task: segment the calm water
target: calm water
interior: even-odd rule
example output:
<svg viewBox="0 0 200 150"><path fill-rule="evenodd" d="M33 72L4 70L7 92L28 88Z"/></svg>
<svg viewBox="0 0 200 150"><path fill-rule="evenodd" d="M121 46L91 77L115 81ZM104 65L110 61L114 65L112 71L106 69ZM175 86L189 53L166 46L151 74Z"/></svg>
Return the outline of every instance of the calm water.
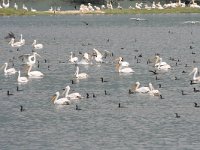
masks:
<svg viewBox="0 0 200 150"><path fill-rule="evenodd" d="M46 16L0 17L0 65L13 59L15 69L22 69L22 63L18 58L19 55L30 53L32 50L31 45L34 39L44 44L44 49L36 51L43 57L38 59L40 66L35 66L34 70L38 70L44 73L45 77L41 79L32 79L25 85L18 85L23 91L16 92L17 82L17 74L7 77L3 73L1 69L0 80L0 97L1 102L0 107L0 146L2 150L13 149L17 150L30 149L41 149L45 150L56 149L73 149L77 150L100 149L104 150L109 149L121 150L144 149L160 150L179 149L188 149L197 150L200 146L200 116L199 118L200 109L194 107L193 102L200 103L200 93L193 93L193 87L200 89L200 85L190 85L190 81L193 77L188 75L194 67L199 67L200 29L200 24L186 24L185 21L200 21L200 16L197 14L185 14L179 15L167 14L163 15L84 15L62 16ZM92 52L94 47L102 52L106 50L114 53L114 57L103 64L95 64L87 66L80 65L80 71L85 72L89 74L89 78L84 80L79 80L78 84L70 84L75 70L75 66L67 62L71 51L78 55L79 52ZM55 106L50 101L52 95L57 91L61 91L66 85L70 85L72 90L80 93L84 96L89 92L90 98L84 98L79 101L74 102L68 106ZM148 95L138 94L129 95L128 91L137 80L145 87L150 81L157 90L159 84L163 85L159 89L164 98L152 97ZM156 76L161 80L155 80L155 75L148 71L154 69L152 64L147 64L147 60L154 57L155 53L159 53L165 62L170 64L172 68L170 71L161 73ZM114 67L113 59L118 56L123 56L125 60L129 62L135 73L126 75L116 73ZM26 41L25 45L17 51L9 46L7 41L3 39L10 31L14 32L19 40L21 32ZM129 18L136 18L138 17L145 19L145 21L137 21ZM100 77L102 77L109 82L101 83ZM75 110L76 103L82 110L79 111ZM20 104L27 110L20 112ZM119 103L127 108L117 108ZM181 118L175 118L175 113L180 114ZM15 95L7 96L7 90ZM170 56L179 61L180 62L170 60ZM105 90L111 95L104 95ZM181 90L188 94L183 96ZM135 56L140 60L138 64ZM94 92L96 98L91 97ZM84 25L84 20L89 25ZM143 57L138 57L141 53ZM184 67L186 63L189 67ZM182 73L183 69L187 73ZM179 79L175 81L175 76ZM12 62L8 63L12 66Z"/></svg>

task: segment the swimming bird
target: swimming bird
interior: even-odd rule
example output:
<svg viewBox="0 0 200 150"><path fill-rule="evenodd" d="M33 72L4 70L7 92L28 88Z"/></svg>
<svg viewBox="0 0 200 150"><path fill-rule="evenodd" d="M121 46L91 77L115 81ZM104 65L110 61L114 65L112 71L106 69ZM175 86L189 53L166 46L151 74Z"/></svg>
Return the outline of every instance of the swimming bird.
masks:
<svg viewBox="0 0 200 150"><path fill-rule="evenodd" d="M132 90L133 91L139 93L148 93L150 91L149 87L140 87L140 82L137 82L133 85Z"/></svg>
<svg viewBox="0 0 200 150"><path fill-rule="evenodd" d="M17 72L15 68L9 68L9 69L6 68L8 67L8 63L6 62L6 63L4 63L4 65L2 67L4 67L4 73L5 75L12 75L12 74L15 74ZM5 66L5 67L4 66Z"/></svg>
<svg viewBox="0 0 200 150"><path fill-rule="evenodd" d="M10 93L9 89L7 92L8 97L9 96L14 94Z"/></svg>
<svg viewBox="0 0 200 150"><path fill-rule="evenodd" d="M76 103L76 110L83 110L80 108L79 107Z"/></svg>
<svg viewBox="0 0 200 150"><path fill-rule="evenodd" d="M122 66L124 67L128 67L129 65L129 63L123 60L123 57L119 57L118 59L119 59L118 63Z"/></svg>
<svg viewBox="0 0 200 150"><path fill-rule="evenodd" d="M152 96L160 96L160 91L159 90L155 90L152 84L153 83L149 83L149 87L150 91L147 93L150 94Z"/></svg>
<svg viewBox="0 0 200 150"><path fill-rule="evenodd" d="M108 82L106 79L105 81L103 77L102 77L100 78L102 83L104 82Z"/></svg>
<svg viewBox="0 0 200 150"><path fill-rule="evenodd" d="M24 43L20 41L18 42L13 42L16 40L13 38L10 39L12 40L8 43L13 47L20 47L24 45Z"/></svg>
<svg viewBox="0 0 200 150"><path fill-rule="evenodd" d="M21 104L20 106L20 110L21 112L25 111L25 110Z"/></svg>
<svg viewBox="0 0 200 150"><path fill-rule="evenodd" d="M194 73L192 80L192 81L197 82L199 82L200 80L200 76L197 77L198 69L196 66L189 75L193 74Z"/></svg>
<svg viewBox="0 0 200 150"><path fill-rule="evenodd" d="M20 90L19 87L19 86L17 86L17 91L22 91L24 90Z"/></svg>
<svg viewBox="0 0 200 150"><path fill-rule="evenodd" d="M121 64L117 63L116 66L116 68L117 72L122 73L133 73L134 71L132 68L128 67L122 68Z"/></svg>
<svg viewBox="0 0 200 150"><path fill-rule="evenodd" d="M44 76L44 74L42 72L38 71L31 71L32 67L32 65L29 65L29 68L27 73L29 77L35 78L33 77L38 78L40 78Z"/></svg>
<svg viewBox="0 0 200 150"><path fill-rule="evenodd" d="M32 44L33 48L36 49L42 49L43 48L43 44L39 44L38 42L38 45L36 40L34 40L34 42Z"/></svg>
<svg viewBox="0 0 200 150"><path fill-rule="evenodd" d="M156 61L155 62L155 67L162 66L166 66L166 64L169 68L169 65L165 62L162 61L162 58L157 55L155 57Z"/></svg>
<svg viewBox="0 0 200 150"><path fill-rule="evenodd" d="M9 32L7 36L4 37L4 39L9 39L14 38L15 40L15 36L13 32Z"/></svg>
<svg viewBox="0 0 200 150"><path fill-rule="evenodd" d="M18 71L18 78L17 79L18 83L27 83L28 82L28 78L26 77L21 77L20 75L20 71Z"/></svg>
<svg viewBox="0 0 200 150"><path fill-rule="evenodd" d="M172 67L165 62L162 62L162 58L160 58L160 62L158 64L157 69L160 70L165 70L166 71ZM164 66L164 64L165 64L165 65Z"/></svg>
<svg viewBox="0 0 200 150"><path fill-rule="evenodd" d="M193 88L195 93L200 92L200 90L199 90L195 88Z"/></svg>
<svg viewBox="0 0 200 150"><path fill-rule="evenodd" d="M88 78L88 74L84 73L79 73L79 67L77 65L76 70L75 74L74 74L77 79L83 79Z"/></svg>
<svg viewBox="0 0 200 150"><path fill-rule="evenodd" d="M200 107L195 101L194 103L194 107L199 108Z"/></svg>
<svg viewBox="0 0 200 150"><path fill-rule="evenodd" d="M69 62L73 63L77 63L78 61L78 57L73 57L73 53L72 51L70 57Z"/></svg>
<svg viewBox="0 0 200 150"><path fill-rule="evenodd" d="M70 105L71 103L71 101L66 98L66 97L58 99L60 95L59 91L58 93L57 91L54 96L51 98L53 99L51 99L54 104L61 105Z"/></svg>
<svg viewBox="0 0 200 150"><path fill-rule="evenodd" d="M95 58L96 62L101 63L103 62L103 58L102 60L103 56L98 50L94 48L93 50L97 53L96 54Z"/></svg>
<svg viewBox="0 0 200 150"><path fill-rule="evenodd" d="M18 57L23 60L23 62L24 60L26 64L30 65L34 65L36 62L36 56L42 57L36 52L32 52L34 53L32 55L28 54L25 54Z"/></svg>
<svg viewBox="0 0 200 150"><path fill-rule="evenodd" d="M175 117L178 118L180 118L180 115L177 113L175 113Z"/></svg>
<svg viewBox="0 0 200 150"><path fill-rule="evenodd" d="M69 95L70 87L71 86L66 86L64 92L61 94L65 94L65 97L71 99L69 100L77 99L81 99L82 98L81 94L77 93L78 92L74 93L70 93Z"/></svg>

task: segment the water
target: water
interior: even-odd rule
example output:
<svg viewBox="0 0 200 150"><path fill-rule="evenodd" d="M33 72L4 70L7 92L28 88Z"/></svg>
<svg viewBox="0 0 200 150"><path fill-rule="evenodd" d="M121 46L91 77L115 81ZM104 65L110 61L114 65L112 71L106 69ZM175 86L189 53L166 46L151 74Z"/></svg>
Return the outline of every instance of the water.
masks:
<svg viewBox="0 0 200 150"><path fill-rule="evenodd" d="M199 24L185 24L184 21L200 21L199 14L165 14L155 15L89 15L55 16L32 16L10 17L1 17L0 26L0 63L9 62L9 66L13 66L11 61L14 55L14 68L22 70L22 74L25 75L22 64L18 58L21 54L31 53L32 50L31 45L34 39L44 44L44 49L36 51L43 57L38 59L40 67L35 66L34 70L38 70L44 73L45 77L41 79L32 79L25 85L18 85L23 91L16 92L17 82L17 74L5 78L2 69L0 77L0 94L1 100L0 111L0 145L2 150L11 149L77 149L116 149L130 150L135 149L156 149L160 150L171 149L199 149L200 144L199 115L200 109L194 107L193 102L200 103L199 97L199 93L193 93L193 87L200 89L199 85L190 85L190 81L193 77L188 75L192 70L193 67L199 67L199 37L200 31ZM114 53L114 58L118 56L123 56L125 60L129 62L135 73L127 75L119 74L115 72L113 60L99 65L95 64L87 66L80 65L80 72L85 72L89 74L89 79L81 80L76 84L71 84L71 80L75 71L75 66L67 62L71 51L78 55L79 52L93 52L93 47L102 51L107 50ZM56 91L61 91L66 85L70 85L72 90L80 93L84 96L89 92L90 98L84 98L79 101L74 102L68 106L56 106L51 103L50 99ZM128 91L137 80L145 87L150 81L155 88L160 90L164 98L152 97L148 95L138 94L129 95ZM154 69L152 64L147 64L147 60L153 58L155 53L159 53L164 60L171 65L172 69L167 72L156 75L161 80L155 80L155 75L148 71ZM27 43L18 51L10 46L4 38L11 30L19 40L21 32ZM141 17L147 21L138 21L129 19ZM20 112L20 105L23 105L26 111ZM82 110L79 111L75 110L76 103ZM110 82L101 83L101 77ZM176 118L174 113L178 113L182 118ZM15 95L7 96L7 90ZM189 95L181 95L181 89ZM118 108L118 103L119 103L126 108ZM136 62L135 56L139 59L140 64ZM171 56L178 61L169 60ZM111 95L104 95L105 90ZM94 92L96 98L91 97ZM163 88L158 88L160 83ZM86 26L83 20L89 24ZM191 45L194 49L189 49ZM189 67L184 67L186 63ZM175 81L175 76L179 79ZM143 57L137 57L141 54ZM183 70L188 73L182 73ZM196 52L195 56L192 52Z"/></svg>

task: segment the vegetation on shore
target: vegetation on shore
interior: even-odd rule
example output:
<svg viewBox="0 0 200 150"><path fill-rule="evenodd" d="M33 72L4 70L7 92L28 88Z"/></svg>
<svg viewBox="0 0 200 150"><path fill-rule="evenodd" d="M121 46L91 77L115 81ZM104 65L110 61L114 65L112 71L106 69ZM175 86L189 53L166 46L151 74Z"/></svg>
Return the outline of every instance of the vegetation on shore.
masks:
<svg viewBox="0 0 200 150"><path fill-rule="evenodd" d="M148 10L144 9L125 9L119 10L121 9L117 9L109 10L111 9L106 9L102 11L96 11L84 12L84 14L120 14L158 14L175 13L200 13L200 9L199 8L195 8L185 7L186 8L176 7L178 8L165 9L161 10L157 9ZM0 9L0 16L14 16L31 15L45 15L54 14L54 13L59 15L70 14L82 14L81 12L77 11L58 11L54 12L44 11L38 11L34 12L22 10L16 10L12 8L8 8L6 9Z"/></svg>

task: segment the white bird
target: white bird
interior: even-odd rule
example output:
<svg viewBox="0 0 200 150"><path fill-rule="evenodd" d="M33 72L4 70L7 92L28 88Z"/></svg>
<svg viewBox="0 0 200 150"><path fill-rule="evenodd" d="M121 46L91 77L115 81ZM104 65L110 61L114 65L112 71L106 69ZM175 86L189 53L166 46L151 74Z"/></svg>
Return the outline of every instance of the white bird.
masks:
<svg viewBox="0 0 200 150"><path fill-rule="evenodd" d="M4 8L2 7L0 3L0 9Z"/></svg>
<svg viewBox="0 0 200 150"><path fill-rule="evenodd" d="M28 73L27 73L29 77L36 78L40 78L44 76L44 74L42 72L38 71L31 71L32 67L32 65L30 65L28 71Z"/></svg>
<svg viewBox="0 0 200 150"><path fill-rule="evenodd" d="M8 43L13 47L20 47L25 44L23 44L23 43L19 41L20 42L14 42L15 39L13 38L10 39L12 40Z"/></svg>
<svg viewBox="0 0 200 150"><path fill-rule="evenodd" d="M23 39L23 35L21 34L20 36L20 40L19 43L20 41L23 46L25 43L25 39Z"/></svg>
<svg viewBox="0 0 200 150"><path fill-rule="evenodd" d="M31 12L36 12L37 10L32 8L31 6Z"/></svg>
<svg viewBox="0 0 200 150"><path fill-rule="evenodd" d="M32 45L34 49L42 49L43 48L43 44L36 44L36 40L35 39Z"/></svg>
<svg viewBox="0 0 200 150"><path fill-rule="evenodd" d="M17 11L18 7L18 6L15 2L14 4L14 7Z"/></svg>
<svg viewBox="0 0 200 150"><path fill-rule="evenodd" d="M75 74L74 74L77 79L83 79L88 78L88 74L84 73L79 73L79 67L77 65L76 70Z"/></svg>
<svg viewBox="0 0 200 150"><path fill-rule="evenodd" d="M98 50L94 48L93 50L97 53L96 54L95 58L96 62L98 62L102 63L103 62L103 58L102 60L103 56Z"/></svg>
<svg viewBox="0 0 200 150"><path fill-rule="evenodd" d="M69 101L66 97L58 99L60 95L59 91L58 93L57 91L56 94L52 97L51 101L52 100L54 104L63 105L70 105L71 104L70 99Z"/></svg>
<svg viewBox="0 0 200 150"><path fill-rule="evenodd" d="M124 62L122 57L117 58L119 59L118 63L122 65L120 66L127 67L129 66L129 63L125 61Z"/></svg>
<svg viewBox="0 0 200 150"><path fill-rule="evenodd" d="M122 68L121 64L119 62L118 64L117 62L116 67L117 72L122 73L133 73L134 71L132 68L128 67Z"/></svg>
<svg viewBox="0 0 200 150"><path fill-rule="evenodd" d="M92 63L90 61L89 54L88 53L84 53L83 57L82 57L81 61L77 62L77 64L87 65Z"/></svg>
<svg viewBox="0 0 200 150"><path fill-rule="evenodd" d="M162 62L162 58L160 58L160 61L157 67L158 70L165 70L166 71L172 67L166 63L165 65L160 65L165 63L166 62Z"/></svg>
<svg viewBox="0 0 200 150"><path fill-rule="evenodd" d="M162 61L162 58L158 57L160 56L155 56L156 61L155 62L155 67L158 67L160 64L160 66L169 65L167 63Z"/></svg>
<svg viewBox="0 0 200 150"><path fill-rule="evenodd" d="M6 68L8 67L8 63L7 62L2 66L2 68L4 67L4 73L5 75L12 75L12 74L15 74L17 72L15 69L15 68L9 68L9 69ZM5 66L5 67L4 66Z"/></svg>
<svg viewBox="0 0 200 150"><path fill-rule="evenodd" d="M22 9L26 11L28 11L28 9L23 3Z"/></svg>
<svg viewBox="0 0 200 150"><path fill-rule="evenodd" d="M28 78L26 77L21 77L20 75L20 71L18 71L18 80L17 78L18 83L27 83L28 82Z"/></svg>
<svg viewBox="0 0 200 150"><path fill-rule="evenodd" d="M137 82L133 85L132 89L134 92L143 93L148 93L150 91L149 87L140 87L139 88L140 84L141 83Z"/></svg>
<svg viewBox="0 0 200 150"><path fill-rule="evenodd" d="M10 6L9 1L9 0L7 2L7 4L5 4L5 0L3 0L3 2L2 6L5 8L9 8L9 4Z"/></svg>
<svg viewBox="0 0 200 150"><path fill-rule="evenodd" d="M23 61L25 61L26 64L28 64L28 65L32 65L36 63L36 56L42 57L37 52L33 52L33 54L31 55L30 54L25 54L19 57L20 59L23 59ZM25 59L26 59L26 60Z"/></svg>
<svg viewBox="0 0 200 150"><path fill-rule="evenodd" d="M200 76L197 76L198 70L198 68L196 66L189 75L192 75L190 74L194 73L192 80L196 82L199 82L200 80Z"/></svg>
<svg viewBox="0 0 200 150"><path fill-rule="evenodd" d="M73 63L77 63L78 61L78 57L73 57L73 53L72 51L70 57L69 62Z"/></svg>
<svg viewBox="0 0 200 150"><path fill-rule="evenodd" d="M70 93L69 95L70 87L71 86L66 86L64 91L63 94L65 94L65 97L71 99L69 100L74 99L81 99L82 97L80 96L82 95L76 92L74 93Z"/></svg>
<svg viewBox="0 0 200 150"><path fill-rule="evenodd" d="M149 87L150 91L147 93L150 94L152 96L160 96L160 94L159 90L155 90L152 84L153 83L149 83Z"/></svg>

